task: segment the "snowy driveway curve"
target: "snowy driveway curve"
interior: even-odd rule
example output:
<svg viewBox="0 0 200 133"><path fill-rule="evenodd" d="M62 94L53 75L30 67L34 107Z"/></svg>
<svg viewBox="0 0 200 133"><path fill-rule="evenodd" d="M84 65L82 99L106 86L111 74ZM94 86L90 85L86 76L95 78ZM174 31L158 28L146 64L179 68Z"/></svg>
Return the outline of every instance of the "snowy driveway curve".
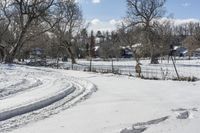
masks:
<svg viewBox="0 0 200 133"><path fill-rule="evenodd" d="M27 122L34 118L43 119L44 115L41 114L49 115L54 114L55 110L56 110L70 104L71 106L89 95L96 90L96 86L87 81L72 77L52 69L38 68L24 66L12 65L1 65L0 72L0 103L0 122L1 124L0 131L9 130L14 127L22 125ZM21 120L19 123L13 122L20 119ZM23 117L26 116L26 118L22 119L19 117ZM40 113L34 113L39 111ZM38 114L34 116L33 114Z"/></svg>
<svg viewBox="0 0 200 133"><path fill-rule="evenodd" d="M89 99L81 103L74 107L61 112L58 114L46 119L24 126L13 131L13 133L56 133L110 133L140 133L139 130L145 133L198 133L200 129L199 123L200 123L200 102L200 82L185 82L153 80L145 80L124 76L119 76L111 74L102 74L74 71L58 70L64 73L95 83L98 88L98 91L92 95ZM189 118L185 119L176 119L185 114L184 112L189 112ZM135 130L131 127L137 128ZM128 130L122 130L126 128Z"/></svg>
<svg viewBox="0 0 200 133"><path fill-rule="evenodd" d="M63 79L65 84L62 84L67 88L72 83L76 89L75 91L64 98L46 107L23 114L0 122L0 132L12 131L14 133L65 133L133 133L142 133L140 132L149 133L198 133L200 129L199 122L200 124L200 100L200 82L187 82L152 80L144 80L126 76L119 76L111 74L101 74L76 71L57 70L46 68L32 68L24 66L1 66L1 75L11 75L12 79L16 79L15 84L21 84L21 82L26 82L26 87L28 82L35 85L40 81L39 87L47 85L55 85ZM3 76L1 76L2 82L5 82L5 88L11 88L4 94L10 94L3 97L0 102L5 99L15 97L22 94L37 89L34 87L30 88L24 87L23 92L20 88L10 87L9 80ZM98 88L98 91L92 95L90 94L95 91L95 86L91 83L95 83ZM75 106L74 105L78 102L86 99L90 95L91 97ZM36 79L30 81L29 78ZM62 86L59 87L62 91ZM55 79L61 79L58 81ZM13 93L7 93L11 91ZM65 79L67 79L66 84Z"/></svg>

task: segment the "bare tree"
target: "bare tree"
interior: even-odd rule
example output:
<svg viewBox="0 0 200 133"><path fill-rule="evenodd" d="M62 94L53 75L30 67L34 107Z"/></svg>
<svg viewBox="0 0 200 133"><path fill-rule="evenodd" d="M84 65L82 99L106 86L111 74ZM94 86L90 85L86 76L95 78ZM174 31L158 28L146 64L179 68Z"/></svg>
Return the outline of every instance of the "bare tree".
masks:
<svg viewBox="0 0 200 133"><path fill-rule="evenodd" d="M173 28L172 28L173 26L171 22L167 20L166 21L158 22L156 22L154 29L153 27L154 31L153 38L152 40L154 41L152 41L156 47L155 52L154 50L154 54L161 56L161 57L169 54L170 50L170 45L172 45L173 41Z"/></svg>
<svg viewBox="0 0 200 133"><path fill-rule="evenodd" d="M200 23L193 24L195 25L194 28L195 26L194 30L194 34L193 35L197 42L199 47L200 47Z"/></svg>
<svg viewBox="0 0 200 133"><path fill-rule="evenodd" d="M108 31L105 33L106 34L101 36L105 37L104 41L100 42L99 46L100 44L99 52L101 53L99 53L101 57L103 57L105 59L114 58L118 58L120 54L120 47L119 40L120 40L117 32L113 32L109 33Z"/></svg>
<svg viewBox="0 0 200 133"><path fill-rule="evenodd" d="M174 44L177 45L182 45L186 48L188 49L189 59L192 55L193 51L194 51L198 48L200 47L200 25L199 23L189 22L191 23L187 23L176 26L175 27L173 30L174 34L174 39L176 39Z"/></svg>
<svg viewBox="0 0 200 133"><path fill-rule="evenodd" d="M7 38L10 36L5 35L6 33L9 29L8 29L10 25L11 21L11 16L9 12L7 12L7 11L9 7L9 1L7 0L2 0L0 3L0 53L2 60L1 58L2 62L4 58L6 53L6 46L4 42L6 40L3 38Z"/></svg>
<svg viewBox="0 0 200 133"><path fill-rule="evenodd" d="M143 26L145 35L145 38L147 46L148 47L150 48L151 58L151 63L157 63L156 56L155 58L154 51L155 47L150 37L152 30L152 29L154 26L154 21L162 16L164 12L164 5L166 1L167 0L127 0L128 11L127 12L127 19L130 27L131 26L138 25L138 24Z"/></svg>
<svg viewBox="0 0 200 133"><path fill-rule="evenodd" d="M183 43L184 47L188 49L189 59L191 58L192 54L196 49L200 47L198 44L198 42L195 38L194 36L188 36L184 39Z"/></svg>
<svg viewBox="0 0 200 133"><path fill-rule="evenodd" d="M6 64L7 63L12 63L17 53L22 48L26 41L35 36L37 36L50 30L53 26L55 22L53 19L50 20L50 14L52 13L52 9L49 9L55 4L54 2L56 1L52 0L5 0L0 2L4 4L7 3L9 7L5 10L5 14L10 14L10 16L8 20L11 26L15 26L15 30L16 32L14 36L15 38L15 42L9 50L4 60ZM35 35L31 27L35 26L37 25L41 25L45 29L40 32L41 33L36 35L36 33ZM51 17L55 16L53 15L51 16Z"/></svg>
<svg viewBox="0 0 200 133"><path fill-rule="evenodd" d="M9 0L2 0L0 3L0 27L1 25L0 34L0 39L1 41L4 34L8 29L10 25L11 21L11 15L9 11L8 13L9 5Z"/></svg>
<svg viewBox="0 0 200 133"><path fill-rule="evenodd" d="M85 57L89 56L89 38L87 28L88 27L84 28L81 30L80 37L80 46L79 44L80 53L79 53L81 57Z"/></svg>
<svg viewBox="0 0 200 133"><path fill-rule="evenodd" d="M67 0L65 1L59 2L57 11L58 10L60 10L62 11L57 13L58 17L62 20L59 23L58 22L54 28L54 31L53 31L57 38L59 43L60 47L62 47L66 49L72 61L72 64L74 64L76 63L75 56L73 49L73 45L74 35L79 29L82 23L82 13L78 5L75 1L76 0Z"/></svg>
<svg viewBox="0 0 200 133"><path fill-rule="evenodd" d="M132 27L127 29L125 26L123 26L118 30L118 34L120 41L122 45L123 46L127 47L132 50L132 51L134 55L134 57L137 63L139 63L141 57L144 57L146 52L146 48L143 48L142 45L138 46L138 44L142 44L144 42L142 41L143 35L141 31L141 27L136 25Z"/></svg>

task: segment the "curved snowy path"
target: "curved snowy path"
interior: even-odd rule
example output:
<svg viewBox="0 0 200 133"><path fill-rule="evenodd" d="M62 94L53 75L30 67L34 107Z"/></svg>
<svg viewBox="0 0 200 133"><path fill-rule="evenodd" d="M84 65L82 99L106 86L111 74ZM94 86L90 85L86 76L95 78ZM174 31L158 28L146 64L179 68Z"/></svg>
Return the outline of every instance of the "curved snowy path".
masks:
<svg viewBox="0 0 200 133"><path fill-rule="evenodd" d="M141 125L143 129L144 127L148 129L143 133L198 133L200 129L199 122L200 124L200 112L198 111L200 108L200 82L187 82L143 80L125 76L118 76L110 74L101 74L82 72L60 70L61 72L90 81L96 84L98 88L98 91L92 95L89 99L81 103L74 107L64 111L47 119L33 123L13 131L15 133L87 133L120 133L123 129L127 128L131 131L123 132L124 133L140 133L142 132L137 132L130 128L134 125ZM183 111L189 111L189 118L185 119L177 119L177 116Z"/></svg>
<svg viewBox="0 0 200 133"><path fill-rule="evenodd" d="M69 107L73 105L77 102L85 98L92 93L96 89L94 85L84 80L68 76L67 75L52 69L38 68L14 65L11 66L7 65L1 65L0 72L0 128L0 132L11 130L21 125L47 117Z"/></svg>

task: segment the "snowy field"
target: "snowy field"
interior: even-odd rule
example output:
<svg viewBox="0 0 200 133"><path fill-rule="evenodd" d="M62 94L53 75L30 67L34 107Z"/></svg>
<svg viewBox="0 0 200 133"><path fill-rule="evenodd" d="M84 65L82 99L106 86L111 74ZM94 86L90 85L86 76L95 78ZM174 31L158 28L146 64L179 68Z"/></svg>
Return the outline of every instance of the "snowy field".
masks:
<svg viewBox="0 0 200 133"><path fill-rule="evenodd" d="M10 66L6 65L0 65L0 80L1 94L0 117L2 117L1 113L15 109L14 113L16 116L0 122L0 132L27 133L93 133L142 133L144 130L144 133L198 133L200 129L199 125L200 121L200 81L194 82L163 80L144 80L132 77L109 74L88 73L88 72L65 70L58 70L47 68L38 68L14 65ZM189 68L188 71L196 71L199 65L196 61L193 64L194 68ZM21 111L26 108L28 113ZM21 114L17 113L19 109ZM197 73L195 76L200 77ZM62 95L64 91L66 95ZM34 105L30 109L30 105ZM93 93L96 89L97 86L97 91Z"/></svg>
<svg viewBox="0 0 200 133"><path fill-rule="evenodd" d="M168 61L167 59L165 60L159 60L160 64L150 64L150 60L142 60L140 61L142 70L142 74L145 78L149 78L168 79L173 79L177 78L177 75L175 71L174 66L171 60ZM178 58L177 56L176 62L176 66L180 77L199 77L200 73L200 59L194 58L193 60L189 60L182 58ZM117 61L116 60L113 62L113 66L114 70L121 74L127 75L138 76L135 72L136 61L133 59L128 59L124 60L125 59ZM92 63L92 69L98 72L112 71L112 63L111 61L93 60ZM77 64L73 65L73 69L78 70L88 70L90 65L90 61L84 60L77 60ZM69 62L60 62L60 67L62 68L66 68L71 69L71 63Z"/></svg>

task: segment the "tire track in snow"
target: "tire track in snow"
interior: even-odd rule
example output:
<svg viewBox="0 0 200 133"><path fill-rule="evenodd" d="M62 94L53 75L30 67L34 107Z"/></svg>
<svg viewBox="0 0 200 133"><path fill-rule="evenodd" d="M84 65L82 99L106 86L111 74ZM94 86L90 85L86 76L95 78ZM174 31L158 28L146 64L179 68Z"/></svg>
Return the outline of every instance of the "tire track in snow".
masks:
<svg viewBox="0 0 200 133"><path fill-rule="evenodd" d="M60 98L53 102L48 104L48 106L43 107L39 108L36 110L28 110L31 112L27 113L28 111L24 114L16 116L6 120L0 122L0 132L6 132L22 126L32 122L38 121L51 116L52 115L56 114L75 105L79 102L83 100L88 98L92 93L96 91L96 86L93 84L87 81L79 79L73 77L69 77L64 74L57 72L54 70L44 70L39 68L36 70L33 69L35 68L30 68L26 67L27 71L33 70L34 71L39 71L40 75L42 74L46 74L47 77L53 74L54 78L58 78L58 80L63 79L61 78L67 79L67 82L72 83L75 88L75 90L71 93L65 97ZM51 86L52 84L56 84L57 81L55 80L54 79L50 85ZM34 72L33 71L33 76L35 76L38 74ZM46 84L50 83L48 82L44 83ZM26 75L27 77L30 73Z"/></svg>
<svg viewBox="0 0 200 133"><path fill-rule="evenodd" d="M25 79L23 79L22 82L8 86L8 87L1 89L0 90L0 100L2 100L6 98L12 97L16 95L21 92L22 94L25 90L26 91L36 88L34 87L37 87L43 84L41 80L37 80L33 79L34 82L31 83L31 82Z"/></svg>

